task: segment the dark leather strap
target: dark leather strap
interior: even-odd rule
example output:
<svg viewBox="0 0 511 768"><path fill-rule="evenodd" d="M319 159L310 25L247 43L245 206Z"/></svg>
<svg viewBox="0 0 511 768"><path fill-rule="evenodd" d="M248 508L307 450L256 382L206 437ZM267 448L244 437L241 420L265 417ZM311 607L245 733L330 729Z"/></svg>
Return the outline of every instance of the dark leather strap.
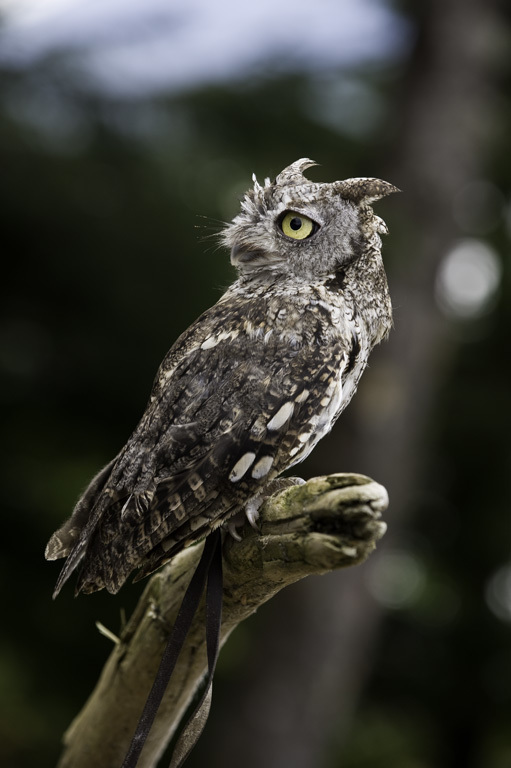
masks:
<svg viewBox="0 0 511 768"><path fill-rule="evenodd" d="M206 538L202 555L190 581L182 602L173 628L166 645L154 682L147 699L130 746L121 768L135 768L159 707L203 594L206 582L208 579L206 629L208 661L208 673L205 690L197 708L185 725L177 746L184 739L184 756L177 765L182 765L203 730L203 724L195 738L195 731L190 727L192 719L201 708L210 689L218 652L222 597L222 575L221 532L218 528Z"/></svg>
<svg viewBox="0 0 511 768"><path fill-rule="evenodd" d="M186 721L174 749L171 761L170 768L181 768L200 737L207 721L211 702L212 683L219 652L220 631L222 616L223 585L221 539L219 531L215 531L211 536L218 535L218 543L214 551L209 569L206 598L206 636L208 663L208 671L201 697L193 713Z"/></svg>

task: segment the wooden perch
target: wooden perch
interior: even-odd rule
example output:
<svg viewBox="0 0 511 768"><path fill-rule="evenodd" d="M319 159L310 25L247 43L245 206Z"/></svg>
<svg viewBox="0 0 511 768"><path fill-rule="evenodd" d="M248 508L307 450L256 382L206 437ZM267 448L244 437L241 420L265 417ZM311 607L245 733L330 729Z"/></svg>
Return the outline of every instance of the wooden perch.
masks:
<svg viewBox="0 0 511 768"><path fill-rule="evenodd" d="M387 528L379 518L389 502L385 488L362 475L337 474L312 479L303 485L290 487L270 497L261 508L260 533L245 524L240 542L226 534L223 545L224 595L221 640L222 645L235 627L284 587L310 574L321 574L365 561ZM157 670L165 645L191 574L199 559L202 544L184 550L151 578L133 614L105 666L93 693L64 736L64 750L57 768L117 768L121 765ZM204 606L197 613L154 724L139 761L140 768L155 767L198 688L206 670Z"/></svg>

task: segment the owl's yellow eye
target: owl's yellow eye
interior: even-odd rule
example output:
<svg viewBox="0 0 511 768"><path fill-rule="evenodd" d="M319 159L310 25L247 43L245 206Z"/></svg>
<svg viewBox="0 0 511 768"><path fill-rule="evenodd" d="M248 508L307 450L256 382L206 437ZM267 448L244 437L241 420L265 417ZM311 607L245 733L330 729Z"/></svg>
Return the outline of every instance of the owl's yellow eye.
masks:
<svg viewBox="0 0 511 768"><path fill-rule="evenodd" d="M286 236L296 240L302 240L307 238L316 232L318 228L318 225L308 217L292 211L287 211L280 220L280 226L282 231Z"/></svg>

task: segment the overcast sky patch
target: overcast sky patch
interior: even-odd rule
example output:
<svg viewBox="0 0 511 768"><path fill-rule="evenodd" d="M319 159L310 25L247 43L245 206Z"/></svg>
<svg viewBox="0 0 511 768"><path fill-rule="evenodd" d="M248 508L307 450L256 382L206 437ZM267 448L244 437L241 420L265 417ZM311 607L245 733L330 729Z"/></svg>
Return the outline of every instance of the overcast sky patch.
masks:
<svg viewBox="0 0 511 768"><path fill-rule="evenodd" d="M381 0L318 0L302 3L292 0L260 0L256 3L241 3L237 0L143 0L0 0L3 28L0 34L0 61L4 66L25 67L52 53L69 52L79 62L83 71L99 86L115 92L128 94L187 87L202 83L239 79L272 67L284 70L325 69L365 62L375 62L401 56L408 43L408 25Z"/></svg>

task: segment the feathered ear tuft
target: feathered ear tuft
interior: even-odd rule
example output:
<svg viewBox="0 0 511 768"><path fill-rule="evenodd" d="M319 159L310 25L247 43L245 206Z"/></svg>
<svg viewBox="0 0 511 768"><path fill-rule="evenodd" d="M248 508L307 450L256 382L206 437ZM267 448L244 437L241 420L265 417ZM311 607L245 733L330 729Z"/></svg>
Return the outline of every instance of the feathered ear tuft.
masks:
<svg viewBox="0 0 511 768"><path fill-rule="evenodd" d="M363 203L369 204L390 194L401 191L397 187L385 181L374 178L353 178L342 181L335 182L333 186L342 197L358 204Z"/></svg>
<svg viewBox="0 0 511 768"><path fill-rule="evenodd" d="M303 184L305 180L304 171L311 167L316 166L316 162L308 158L301 158L284 169L277 176L275 180L275 185Z"/></svg>

